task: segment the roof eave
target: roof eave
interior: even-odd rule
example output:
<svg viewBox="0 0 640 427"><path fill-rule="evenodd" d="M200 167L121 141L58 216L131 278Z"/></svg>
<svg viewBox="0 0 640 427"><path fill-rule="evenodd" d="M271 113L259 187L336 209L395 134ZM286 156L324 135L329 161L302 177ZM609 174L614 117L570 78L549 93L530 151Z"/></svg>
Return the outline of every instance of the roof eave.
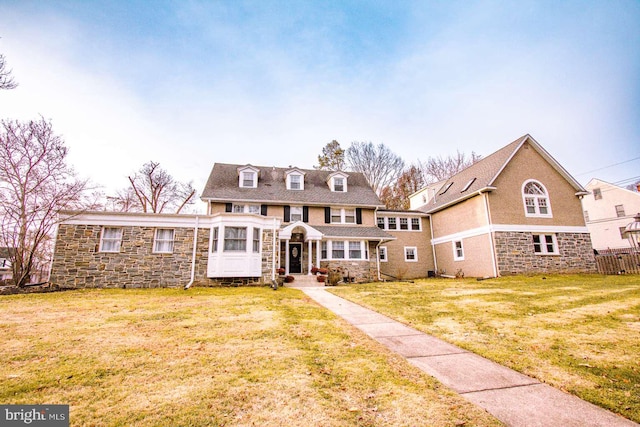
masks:
<svg viewBox="0 0 640 427"><path fill-rule="evenodd" d="M486 186L482 188L474 191L462 197L453 200L442 205L440 205L432 209L431 209L424 212L428 214L432 214L454 205L462 202L466 200L479 195L486 192L490 192L497 189L496 187L492 186Z"/></svg>

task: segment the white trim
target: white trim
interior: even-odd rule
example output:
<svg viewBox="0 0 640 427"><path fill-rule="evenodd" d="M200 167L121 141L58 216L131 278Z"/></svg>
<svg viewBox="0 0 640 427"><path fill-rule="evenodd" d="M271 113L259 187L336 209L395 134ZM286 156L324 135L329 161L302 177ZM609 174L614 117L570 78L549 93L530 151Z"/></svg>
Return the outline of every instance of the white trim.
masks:
<svg viewBox="0 0 640 427"><path fill-rule="evenodd" d="M154 234L152 253L157 254L170 254L174 253L175 237L175 228L159 228L159 227L155 229ZM157 244L161 242L167 242L170 240L160 240L158 237L158 232L161 230L165 231L168 230L172 231L171 238L170 243L171 241L171 250L169 251L157 250Z"/></svg>
<svg viewBox="0 0 640 427"><path fill-rule="evenodd" d="M463 240L459 239L461 240L453 240L452 243L453 253L453 257L454 261L462 261L465 259L464 256L464 249ZM456 245L458 243L460 243L460 250L462 254L458 256L458 249Z"/></svg>
<svg viewBox="0 0 640 427"><path fill-rule="evenodd" d="M381 262L388 262L388 253L387 246L380 246L376 249L378 249L378 261ZM384 259L380 256L382 251L383 253L384 251Z"/></svg>
<svg viewBox="0 0 640 427"><path fill-rule="evenodd" d="M405 246L404 249L404 261L407 262L418 262L418 251L416 246ZM407 250L409 249L413 250L414 258L412 259L408 259L407 256Z"/></svg>
<svg viewBox="0 0 640 427"><path fill-rule="evenodd" d="M552 218L553 216L551 207L550 198L549 192L546 187L543 183L535 179L528 179L523 182L521 189L521 195L524 209L525 217L542 218ZM529 194L524 192L526 186L531 183L539 185L543 190L545 194L541 195ZM527 208L526 199L528 198L532 198L534 202L534 208L536 212L532 213L528 212ZM543 198L546 202L547 214L540 213L540 206L538 200Z"/></svg>
<svg viewBox="0 0 640 427"><path fill-rule="evenodd" d="M492 224L494 225L480 227L431 239L431 243L434 245L450 242L454 240L460 240L487 234L494 232L529 232L537 234L544 233L550 234L553 233L581 233L588 234L590 230L585 226L545 226L539 225L513 224Z"/></svg>

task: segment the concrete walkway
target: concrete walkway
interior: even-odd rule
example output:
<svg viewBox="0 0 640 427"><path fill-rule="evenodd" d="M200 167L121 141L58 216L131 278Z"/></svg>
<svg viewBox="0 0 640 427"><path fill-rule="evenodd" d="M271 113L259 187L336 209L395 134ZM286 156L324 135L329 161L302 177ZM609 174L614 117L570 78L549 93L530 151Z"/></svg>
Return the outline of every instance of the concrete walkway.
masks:
<svg viewBox="0 0 640 427"><path fill-rule="evenodd" d="M509 426L523 426L584 427L589 426L624 427L639 426L633 422L557 389L484 358L414 329L380 314L327 292L324 287L299 287L302 291L318 303L335 313L371 337L407 359L411 363L470 401L484 409Z"/></svg>

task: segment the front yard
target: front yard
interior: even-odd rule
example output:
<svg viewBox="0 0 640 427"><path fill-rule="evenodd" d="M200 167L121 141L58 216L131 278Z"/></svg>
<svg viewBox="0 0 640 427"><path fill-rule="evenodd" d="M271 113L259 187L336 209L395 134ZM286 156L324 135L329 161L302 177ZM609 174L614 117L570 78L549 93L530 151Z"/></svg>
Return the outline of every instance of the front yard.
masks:
<svg viewBox="0 0 640 427"><path fill-rule="evenodd" d="M283 426L386 426L409 425L451 426L500 425L491 416L444 388L435 381L293 289L243 288L207 289L195 288L188 291L172 289L117 290L90 290L0 297L0 404L70 404L71 425L120 426L153 426L164 425L197 426Z"/></svg>
<svg viewBox="0 0 640 427"><path fill-rule="evenodd" d="M443 279L430 279L407 283L383 283L339 287L330 289L336 294L380 312L409 325L531 376L640 423L640 276L557 276L509 277L482 281Z"/></svg>

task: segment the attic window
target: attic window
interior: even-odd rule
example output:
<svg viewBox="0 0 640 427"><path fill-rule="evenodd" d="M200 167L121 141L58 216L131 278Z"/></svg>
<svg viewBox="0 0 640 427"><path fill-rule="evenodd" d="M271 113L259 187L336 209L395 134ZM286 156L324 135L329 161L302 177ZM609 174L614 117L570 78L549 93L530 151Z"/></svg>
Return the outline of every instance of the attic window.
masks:
<svg viewBox="0 0 640 427"><path fill-rule="evenodd" d="M462 193L468 190L474 182L475 182L476 178L472 178L464 187L461 191L461 193Z"/></svg>
<svg viewBox="0 0 640 427"><path fill-rule="evenodd" d="M287 172L286 177L286 186L288 190L304 190L304 173L297 170L293 170L295 171Z"/></svg>
<svg viewBox="0 0 640 427"><path fill-rule="evenodd" d="M446 193L450 188L453 184L453 182L451 182L447 184L443 191L438 194L441 195L442 195Z"/></svg>
<svg viewBox="0 0 640 427"><path fill-rule="evenodd" d="M339 192L344 192L344 178L340 177L334 177L333 181L334 187L334 191Z"/></svg>

